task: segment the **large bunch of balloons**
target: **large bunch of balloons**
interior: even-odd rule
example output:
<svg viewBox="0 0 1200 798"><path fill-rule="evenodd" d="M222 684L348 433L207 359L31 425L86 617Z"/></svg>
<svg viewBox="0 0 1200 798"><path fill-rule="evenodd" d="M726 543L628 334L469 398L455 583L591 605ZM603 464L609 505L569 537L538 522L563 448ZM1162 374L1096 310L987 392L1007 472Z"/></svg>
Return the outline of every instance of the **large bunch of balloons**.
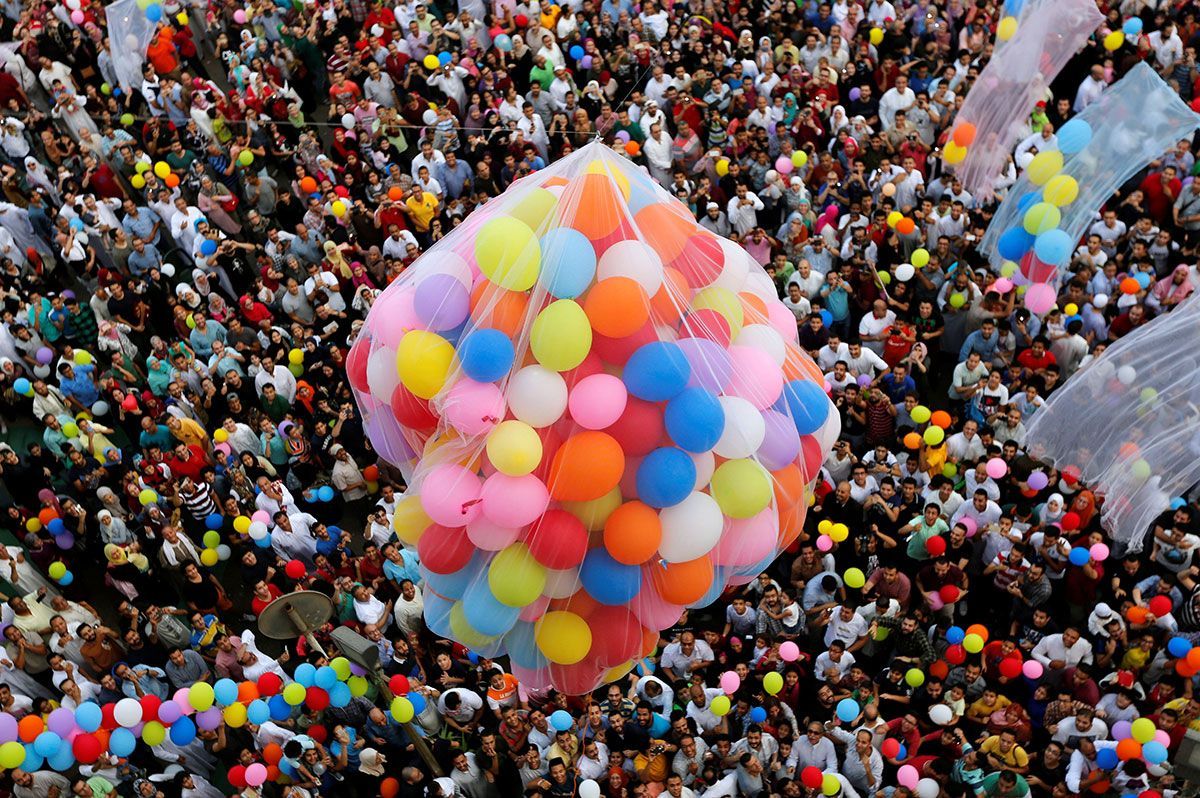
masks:
<svg viewBox="0 0 1200 798"><path fill-rule="evenodd" d="M354 697L367 694L371 688L364 670L340 656L320 668L304 662L295 669L293 681L268 671L255 681L218 680L213 685L202 681L180 689L164 700L153 694L102 704L87 700L73 710L61 706L45 716L30 714L18 719L10 713L0 713L0 769L22 768L30 773L47 767L62 772L78 764L91 765L103 756L130 757L139 741L152 748L169 741L177 747L187 746L202 734L216 731L222 724L233 728L287 719L300 710L319 712L329 707L346 707ZM258 786L270 781L286 782L294 773L277 744L264 747L261 762L235 766L228 771L229 782L235 787ZM388 686L395 696L390 710L396 721L406 722L425 710L427 703L421 692L413 691L404 676L392 676ZM328 728L317 723L306 732L321 743L328 738Z"/></svg>
<svg viewBox="0 0 1200 798"><path fill-rule="evenodd" d="M699 227L690 213L624 158L596 144L513 185L431 250L379 297L348 357L349 374L374 448L410 475L414 489L394 514L396 532L419 552L426 581L426 616L431 628L483 653L507 652L521 680L579 693L618 676L654 647L659 631L675 621L684 607L709 604L728 586L752 580L801 530L812 480L840 427L815 364L796 346L797 319L779 301L771 280L742 248Z"/></svg>
<svg viewBox="0 0 1200 798"><path fill-rule="evenodd" d="M1003 278L1023 291L1025 305L1034 313L1043 314L1055 307L1059 268L1069 263L1081 234L1094 222L1094 213L1123 183L1200 125L1200 119L1147 64L1140 63L1092 104L1057 130L1057 148L1040 151L1025 164L1024 173L1002 202L985 236L984 245ZM1149 276L1132 275L1121 291L1136 293L1149 286Z"/></svg>
<svg viewBox="0 0 1200 798"><path fill-rule="evenodd" d="M994 190L994 181L1004 168L1008 154L1028 132L1027 119L1036 102L1045 98L1048 86L1104 20L1093 0L1057 0L1053 2L1009 4L997 27L997 45L994 56L977 78L976 89L967 94L943 151L944 163L954 167L964 186L974 196L989 198Z"/></svg>

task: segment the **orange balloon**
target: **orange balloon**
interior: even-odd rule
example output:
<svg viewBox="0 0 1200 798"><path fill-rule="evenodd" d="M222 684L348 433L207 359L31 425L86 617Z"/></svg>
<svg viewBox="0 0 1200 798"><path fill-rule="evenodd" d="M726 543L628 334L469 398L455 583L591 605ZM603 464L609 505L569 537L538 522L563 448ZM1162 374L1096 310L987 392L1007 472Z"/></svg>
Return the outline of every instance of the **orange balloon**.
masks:
<svg viewBox="0 0 1200 798"><path fill-rule="evenodd" d="M986 626L979 624L972 624L967 628L966 633L967 635L974 634L979 636L986 643L989 638L990 633Z"/></svg>
<svg viewBox="0 0 1200 798"><path fill-rule="evenodd" d="M239 684L238 691L238 702L247 704L259 698L260 694L256 683L252 681L245 681Z"/></svg>
<svg viewBox="0 0 1200 798"><path fill-rule="evenodd" d="M683 251L688 244L691 236L697 234L699 229L690 214L684 209L674 203L660 203L646 206L636 213L634 220L639 234L660 256L665 263L675 260Z"/></svg>
<svg viewBox="0 0 1200 798"><path fill-rule="evenodd" d="M952 422L951 416L945 411L939 410L932 413L931 417L931 421L934 425L943 429L948 429Z"/></svg>
<svg viewBox="0 0 1200 798"><path fill-rule="evenodd" d="M624 455L620 445L613 437L603 432L583 431L569 438L556 452L551 465L548 484L551 497L560 501L589 501L602 497L616 487L624 471Z"/></svg>
<svg viewBox="0 0 1200 798"><path fill-rule="evenodd" d="M629 501L617 508L607 519L604 528L604 545L610 555L619 562L628 565L639 565L649 560L656 552L661 541L661 524L657 512L640 501Z"/></svg>
<svg viewBox="0 0 1200 798"><path fill-rule="evenodd" d="M737 295L742 303L745 315L745 324L758 323L766 323L768 318L768 312L765 302L758 296L749 292L742 292Z"/></svg>
<svg viewBox="0 0 1200 798"><path fill-rule="evenodd" d="M585 173L570 180L560 198L561 218L593 241L605 237L617 229L625 215L624 201L609 174Z"/></svg>
<svg viewBox="0 0 1200 798"><path fill-rule="evenodd" d="M315 193L318 189L317 181L311 176L303 177L300 183L301 189L307 194Z"/></svg>
<svg viewBox="0 0 1200 798"><path fill-rule="evenodd" d="M896 228L897 232L902 235L909 235L915 231L915 222L910 218L906 217L903 218L897 223Z"/></svg>
<svg viewBox="0 0 1200 798"><path fill-rule="evenodd" d="M1179 659L1175 661L1175 669L1179 675L1185 678L1191 678L1197 673L1197 669L1193 668L1186 659Z"/></svg>
<svg viewBox="0 0 1200 798"><path fill-rule="evenodd" d="M660 635L657 630L646 628L643 633L643 644L641 652L642 657L649 656L655 652L657 648Z"/></svg>
<svg viewBox="0 0 1200 798"><path fill-rule="evenodd" d="M815 363L807 353L793 344L788 344L785 357L784 370L785 377L789 380L806 379L822 384L824 377Z"/></svg>
<svg viewBox="0 0 1200 798"><path fill-rule="evenodd" d="M587 293L583 302L583 308L594 330L602 335L612 338L624 338L640 330L649 317L650 307L645 291L638 282L630 278L617 276L599 280Z"/></svg>
<svg viewBox="0 0 1200 798"><path fill-rule="evenodd" d="M1130 459L1138 456L1140 450L1136 443L1128 441L1120 445L1118 452L1118 456L1123 459Z"/></svg>
<svg viewBox="0 0 1200 798"><path fill-rule="evenodd" d="M591 616L601 605L582 588L566 598L552 600L547 607L547 611L569 611L585 619Z"/></svg>
<svg viewBox="0 0 1200 798"><path fill-rule="evenodd" d="M631 156L636 156L640 151L640 146L638 142L632 139L623 146L627 154Z"/></svg>
<svg viewBox="0 0 1200 798"><path fill-rule="evenodd" d="M1200 647L1194 647L1186 654L1186 662L1194 668L1200 670Z"/></svg>
<svg viewBox="0 0 1200 798"><path fill-rule="evenodd" d="M283 753L282 749L277 743L268 743L263 750L263 758L266 763L270 765L276 765L282 757Z"/></svg>
<svg viewBox="0 0 1200 798"><path fill-rule="evenodd" d="M1120 290L1122 293L1131 295L1138 293L1141 289L1141 287L1137 280L1131 277L1122 279L1119 285Z"/></svg>
<svg viewBox="0 0 1200 798"><path fill-rule="evenodd" d="M178 175L173 172L168 174L164 181L168 187L175 188L179 186L181 181Z"/></svg>
<svg viewBox="0 0 1200 798"><path fill-rule="evenodd" d="M381 798L393 798L398 794L400 787L398 780L393 777L387 777L380 784L380 794Z"/></svg>
<svg viewBox="0 0 1200 798"><path fill-rule="evenodd" d="M781 509L804 505L804 481L800 468L793 463L771 473L773 484L773 489L777 507Z"/></svg>
<svg viewBox="0 0 1200 798"><path fill-rule="evenodd" d="M52 508L44 508L38 512L38 517L44 527L47 525L53 520L59 517L57 512Z"/></svg>
<svg viewBox="0 0 1200 798"><path fill-rule="evenodd" d="M509 291L498 286L488 280L481 280L473 290L471 300L472 316L477 326L494 328L515 339L523 326L528 305L528 297L522 292Z"/></svg>
<svg viewBox="0 0 1200 798"><path fill-rule="evenodd" d="M1141 624L1146 622L1148 614L1148 610L1145 608L1137 606L1132 606L1127 610L1126 615L1127 620L1134 624Z"/></svg>
<svg viewBox="0 0 1200 798"><path fill-rule="evenodd" d="M903 442L906 448L915 450L920 448L922 441L921 435L915 432L910 432L904 436Z"/></svg>
<svg viewBox="0 0 1200 798"><path fill-rule="evenodd" d="M40 715L27 715L18 722L18 730L20 739L25 742L32 743L39 735L45 731L45 723Z"/></svg>
<svg viewBox="0 0 1200 798"><path fill-rule="evenodd" d="M1117 754L1120 760L1128 760L1141 757L1142 745L1130 736L1118 742L1116 749Z"/></svg>
<svg viewBox="0 0 1200 798"><path fill-rule="evenodd" d="M648 567L653 586L664 600L672 604L685 605L693 603L705 595L712 583L714 572L711 560L706 555L691 561L668 563L663 566L654 565Z"/></svg>
<svg viewBox="0 0 1200 798"><path fill-rule="evenodd" d="M393 186L388 189L388 197L390 200L398 202L403 198L403 190L398 186Z"/></svg>
<svg viewBox="0 0 1200 798"><path fill-rule="evenodd" d="M955 127L952 136L954 143L961 147L967 147L974 141L976 134L976 129L974 125L968 122L962 122Z"/></svg>
<svg viewBox="0 0 1200 798"><path fill-rule="evenodd" d="M690 304L691 292L690 286L682 273L676 269L668 266L664 267L663 284L650 302L656 321L672 325L676 324L681 317L683 310Z"/></svg>

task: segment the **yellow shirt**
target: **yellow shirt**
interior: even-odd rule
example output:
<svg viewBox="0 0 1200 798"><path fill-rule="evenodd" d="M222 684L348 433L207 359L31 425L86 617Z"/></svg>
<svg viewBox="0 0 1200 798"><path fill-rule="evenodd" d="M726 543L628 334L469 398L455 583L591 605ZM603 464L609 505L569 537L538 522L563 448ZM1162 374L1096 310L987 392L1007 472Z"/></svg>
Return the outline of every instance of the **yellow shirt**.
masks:
<svg viewBox="0 0 1200 798"><path fill-rule="evenodd" d="M189 418L184 417L178 419L180 424L179 429L172 429L172 433L175 438L186 445L190 446L194 445L206 449L207 445L208 435L201 425Z"/></svg>
<svg viewBox="0 0 1200 798"><path fill-rule="evenodd" d="M427 232L438 209L438 201L436 195L422 191L420 197L411 196L404 202L410 211L414 226L419 232Z"/></svg>
<svg viewBox="0 0 1200 798"><path fill-rule="evenodd" d="M1006 765L1021 768L1027 767L1029 761L1028 756L1021 746L1015 744L1006 755L999 749L1000 739L999 735L993 735L985 740L981 745L979 750L985 754L994 754L1002 760Z"/></svg>
<svg viewBox="0 0 1200 798"><path fill-rule="evenodd" d="M986 704L982 698L978 699L969 706L967 710L967 717L976 720L984 721L995 711L1004 709L1012 702L1003 695L999 695L996 699L995 703L991 705Z"/></svg>

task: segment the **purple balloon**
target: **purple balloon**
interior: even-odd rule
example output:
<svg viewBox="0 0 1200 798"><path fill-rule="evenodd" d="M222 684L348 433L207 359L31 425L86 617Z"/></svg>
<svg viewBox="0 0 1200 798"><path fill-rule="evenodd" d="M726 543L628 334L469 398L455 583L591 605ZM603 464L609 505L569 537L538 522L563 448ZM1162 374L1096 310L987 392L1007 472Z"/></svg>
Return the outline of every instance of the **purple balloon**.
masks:
<svg viewBox="0 0 1200 798"><path fill-rule="evenodd" d="M800 440L796 432L795 424L785 415L772 409L767 409L762 412L766 428L766 432L763 442L757 451L757 459L769 471L776 471L793 462L800 452Z"/></svg>
<svg viewBox="0 0 1200 798"><path fill-rule="evenodd" d="M1112 730L1113 738L1117 740L1121 740L1129 738L1132 734L1131 729L1131 721L1122 720L1116 722L1113 726Z"/></svg>
<svg viewBox="0 0 1200 798"><path fill-rule="evenodd" d="M593 59L591 55L584 55L580 62L581 68L586 70L591 68L593 63Z"/></svg>
<svg viewBox="0 0 1200 798"><path fill-rule="evenodd" d="M16 719L11 715L3 712L0 716L0 744L18 740L18 727Z"/></svg>
<svg viewBox="0 0 1200 798"><path fill-rule="evenodd" d="M1049 479L1046 473L1041 471L1034 471L1028 476L1027 484L1031 489L1040 491L1045 488L1048 484Z"/></svg>
<svg viewBox="0 0 1200 798"><path fill-rule="evenodd" d="M158 712L158 718L161 723L168 726L176 722L179 718L183 716L183 712L179 705L172 700L161 703Z"/></svg>
<svg viewBox="0 0 1200 798"><path fill-rule="evenodd" d="M75 538L73 534L69 532L64 532L63 534L59 535L54 538L55 544L61 549L68 550L74 547L75 543Z"/></svg>
<svg viewBox="0 0 1200 798"><path fill-rule="evenodd" d="M620 130L615 133L615 138L627 144L631 139L630 134L624 130Z"/></svg>
<svg viewBox="0 0 1200 798"><path fill-rule="evenodd" d="M213 707L197 714L196 719L197 726L202 729L208 731L215 730L221 724L223 719L221 710L217 707Z"/></svg>
<svg viewBox="0 0 1200 798"><path fill-rule="evenodd" d="M701 387L715 394L721 393L729 382L733 371L732 361L726 349L715 342L704 338L683 338L676 342L691 367L691 374L688 385Z"/></svg>
<svg viewBox="0 0 1200 798"><path fill-rule="evenodd" d="M61 707L51 712L48 718L47 723L48 729L63 738L67 738L76 727L73 710Z"/></svg>
<svg viewBox="0 0 1200 798"><path fill-rule="evenodd" d="M852 101L857 101L861 96L861 91L858 87L854 87L849 90L849 99Z"/></svg>
<svg viewBox="0 0 1200 798"><path fill-rule="evenodd" d="M352 676L365 676L367 672L365 668L355 663L350 663L350 669Z"/></svg>
<svg viewBox="0 0 1200 798"><path fill-rule="evenodd" d="M448 274L435 274L424 278L416 288L414 299L414 308L419 318L433 331L451 330L463 323L470 312L470 297L466 286L455 277Z"/></svg>
<svg viewBox="0 0 1200 798"><path fill-rule="evenodd" d="M871 375L864 374L857 377L857 382L860 387L866 387L870 385L872 381Z"/></svg>
<svg viewBox="0 0 1200 798"><path fill-rule="evenodd" d="M51 362L54 356L54 353L52 349L48 347L40 347L36 353L36 358L39 363L43 365L47 365Z"/></svg>

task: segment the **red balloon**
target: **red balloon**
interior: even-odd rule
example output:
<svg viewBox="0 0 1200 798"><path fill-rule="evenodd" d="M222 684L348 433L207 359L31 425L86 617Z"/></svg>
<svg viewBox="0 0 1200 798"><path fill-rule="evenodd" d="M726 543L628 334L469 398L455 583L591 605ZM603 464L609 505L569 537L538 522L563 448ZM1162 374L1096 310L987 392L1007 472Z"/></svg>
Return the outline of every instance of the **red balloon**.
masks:
<svg viewBox="0 0 1200 798"><path fill-rule="evenodd" d="M391 677L389 681L389 687L392 693L398 696L403 696L410 692L411 687L407 678L401 674L396 674Z"/></svg>
<svg viewBox="0 0 1200 798"><path fill-rule="evenodd" d="M822 771L818 768L814 766L806 766L801 773L801 780L805 787L812 789L816 789L822 786L824 776Z"/></svg>
<svg viewBox="0 0 1200 798"><path fill-rule="evenodd" d="M349 198L349 193L348 189L344 186L339 185L334 187L334 191L336 195L342 198Z"/></svg>
<svg viewBox="0 0 1200 798"><path fill-rule="evenodd" d="M263 750L263 760L269 765L276 765L282 759L282 749L277 743L268 743Z"/></svg>
<svg viewBox="0 0 1200 798"><path fill-rule="evenodd" d="M431 409L428 402L415 396L402 384L398 384L394 390L391 399L391 407L396 420L401 424L415 431L421 432L434 430L437 425L437 418Z"/></svg>
<svg viewBox="0 0 1200 798"><path fill-rule="evenodd" d="M278 693L282 686L282 681L280 677L273 673L268 672L260 676L257 683L260 695L269 697Z"/></svg>
<svg viewBox="0 0 1200 798"><path fill-rule="evenodd" d="M944 554L946 550L946 542L944 538L940 536L933 536L925 541L925 546L928 553L931 557L938 557Z"/></svg>
<svg viewBox="0 0 1200 798"><path fill-rule="evenodd" d="M393 777L387 777L380 784L380 794L381 798L394 798L399 792L400 785L397 779Z"/></svg>
<svg viewBox="0 0 1200 798"><path fill-rule="evenodd" d="M142 718L143 722L150 722L158 719L158 712L162 702L157 696L151 693L148 693L139 699L142 707Z"/></svg>
<svg viewBox="0 0 1200 798"><path fill-rule="evenodd" d="M466 533L465 527L453 528L432 524L422 536L417 544L418 554L422 565L432 572L439 574L450 574L456 572L466 565L474 551L474 547Z"/></svg>
<svg viewBox="0 0 1200 798"><path fill-rule="evenodd" d="M285 566L285 572L288 577L294 580L300 580L306 575L306 567L304 563L297 559L291 559Z"/></svg>
<svg viewBox="0 0 1200 798"><path fill-rule="evenodd" d="M941 587L938 592L940 597L944 604L949 604L957 601L960 595L960 591L958 587L949 584Z"/></svg>
<svg viewBox="0 0 1200 798"><path fill-rule="evenodd" d="M1001 660L999 664L999 670L1002 676L1011 679L1015 678L1021 674L1022 670L1022 664L1020 660L1014 657L1008 657Z"/></svg>
<svg viewBox="0 0 1200 798"><path fill-rule="evenodd" d="M710 340L723 347L728 347L732 337L732 331L728 320L715 310L705 308L689 314L682 320L679 329L679 338L700 338Z"/></svg>
<svg viewBox="0 0 1200 798"><path fill-rule="evenodd" d="M1068 531L1072 531L1078 529L1081 520L1078 514L1072 511L1069 511L1064 514L1060 520L1060 524L1063 530Z"/></svg>
<svg viewBox="0 0 1200 798"><path fill-rule="evenodd" d="M361 336L351 348L346 358L346 367L347 375L353 388L361 393L370 394L369 384L367 378L367 365L370 353L368 340L366 336Z"/></svg>
<svg viewBox="0 0 1200 798"><path fill-rule="evenodd" d="M72 743L72 750L76 759L80 762L90 764L96 761L102 753L103 746L97 737L89 733L82 733L75 737Z"/></svg>
<svg viewBox="0 0 1200 798"><path fill-rule="evenodd" d="M102 719L101 728L109 731L116 729L119 725L116 720L114 715L115 707L115 703L109 703L102 706Z"/></svg>
<svg viewBox="0 0 1200 798"><path fill-rule="evenodd" d="M692 289L700 289L713 283L720 275L724 266L724 253L716 237L707 233L692 235L681 253L668 265L683 275Z"/></svg>
<svg viewBox="0 0 1200 798"><path fill-rule="evenodd" d="M587 620L592 632L592 647L588 654L605 666L614 666L636 657L640 652L643 641L643 628L634 615L625 606L600 606L590 614Z"/></svg>
<svg viewBox="0 0 1200 798"><path fill-rule="evenodd" d="M604 373L603 363L596 351L589 351L580 365L561 374L569 390L573 389L576 384L585 378L597 374Z"/></svg>
<svg viewBox="0 0 1200 798"><path fill-rule="evenodd" d="M329 706L330 701L328 692L319 687L313 686L306 689L305 704L312 710L317 711L321 711Z"/></svg>
<svg viewBox="0 0 1200 798"><path fill-rule="evenodd" d="M900 742L894 738L888 738L883 741L880 747L881 754L887 757L894 758L900 751Z"/></svg>
<svg viewBox="0 0 1200 798"><path fill-rule="evenodd" d="M328 730L322 725L317 724L309 728L308 734L316 741L323 744L328 737Z"/></svg>
<svg viewBox="0 0 1200 798"><path fill-rule="evenodd" d="M239 764L230 768L227 775L229 783L236 788L241 789L247 788L248 784L245 777L246 767Z"/></svg>
<svg viewBox="0 0 1200 798"><path fill-rule="evenodd" d="M613 365L622 366L637 349L644 345L658 340L658 336L652 321L648 321L640 330L625 338L611 338L597 333L593 333L593 350L603 361Z"/></svg>
<svg viewBox="0 0 1200 798"><path fill-rule="evenodd" d="M526 534L526 542L533 557L547 568L559 570L576 567L582 562L588 547L588 533L581 522L573 515L561 509L550 509L531 525ZM621 659L612 664L625 661Z"/></svg>
<svg viewBox="0 0 1200 798"><path fill-rule="evenodd" d="M655 404L630 396L627 401L625 410L617 421L604 430L618 442L627 457L643 457L656 448L663 435L664 428L661 410Z"/></svg>
<svg viewBox="0 0 1200 798"><path fill-rule="evenodd" d="M1160 595L1149 599L1148 606L1149 611L1157 617L1163 617L1171 613L1172 609L1172 602L1170 598L1166 596Z"/></svg>
<svg viewBox="0 0 1200 798"><path fill-rule="evenodd" d="M962 664L966 658L966 650L960 645L956 644L948 647L945 653L945 659L950 663L954 665Z"/></svg>

